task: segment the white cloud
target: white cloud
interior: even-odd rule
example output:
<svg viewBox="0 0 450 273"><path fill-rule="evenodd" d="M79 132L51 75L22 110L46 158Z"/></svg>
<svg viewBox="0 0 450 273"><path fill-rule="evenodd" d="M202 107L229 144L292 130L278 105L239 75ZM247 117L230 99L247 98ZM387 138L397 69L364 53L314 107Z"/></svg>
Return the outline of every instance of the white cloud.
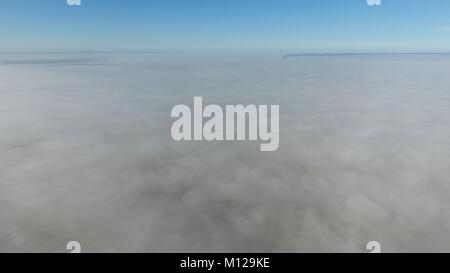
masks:
<svg viewBox="0 0 450 273"><path fill-rule="evenodd" d="M347 56L303 57L283 59L279 56L228 57L167 55L119 57L107 61L59 63L47 65L22 58L21 64L0 65L0 132L0 251L64 251L67 241L78 240L86 251L363 251L368 241L380 241L384 251L450 251L450 173L449 167L450 125L448 64L450 60L444 56ZM280 104L283 110L280 117L280 150L266 154L257 151L257 144L233 143L176 143L170 137L170 111L173 105L190 101L195 95L204 97L205 103L232 104Z"/></svg>

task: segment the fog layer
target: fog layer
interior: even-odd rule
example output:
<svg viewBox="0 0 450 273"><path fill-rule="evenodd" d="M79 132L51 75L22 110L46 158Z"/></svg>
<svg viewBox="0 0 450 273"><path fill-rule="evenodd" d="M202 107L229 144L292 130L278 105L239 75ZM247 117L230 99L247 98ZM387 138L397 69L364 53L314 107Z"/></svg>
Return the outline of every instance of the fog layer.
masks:
<svg viewBox="0 0 450 273"><path fill-rule="evenodd" d="M88 56L37 56L30 54L20 56L0 54L0 251L49 251L64 252L67 241L78 240L87 252L107 251L190 252L229 251L362 252L368 241L379 240L384 251L450 251L450 57L445 55L301 56L283 59L281 55L252 55L196 56L183 54ZM280 149L270 153L260 152L256 142L174 142L170 136L170 111L175 104L192 104L194 96L202 96L205 104L280 104Z"/></svg>

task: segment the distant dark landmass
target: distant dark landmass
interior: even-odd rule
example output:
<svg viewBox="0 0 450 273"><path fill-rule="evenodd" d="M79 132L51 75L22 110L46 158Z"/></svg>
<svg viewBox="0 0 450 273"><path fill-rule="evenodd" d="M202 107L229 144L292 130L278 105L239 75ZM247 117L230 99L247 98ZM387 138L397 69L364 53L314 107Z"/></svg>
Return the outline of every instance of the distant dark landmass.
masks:
<svg viewBox="0 0 450 273"><path fill-rule="evenodd" d="M396 53L390 52L392 53L384 53L378 52L380 53L297 53L284 55L283 58L301 57L322 56L328 57L331 56L351 56L372 55L450 55L450 53L446 53L444 52L440 53L436 52L437 53L417 52L411 52L407 53L407 52Z"/></svg>
<svg viewBox="0 0 450 273"><path fill-rule="evenodd" d="M109 59L105 58L61 58L59 59L28 59L0 60L0 65L84 65L99 64Z"/></svg>

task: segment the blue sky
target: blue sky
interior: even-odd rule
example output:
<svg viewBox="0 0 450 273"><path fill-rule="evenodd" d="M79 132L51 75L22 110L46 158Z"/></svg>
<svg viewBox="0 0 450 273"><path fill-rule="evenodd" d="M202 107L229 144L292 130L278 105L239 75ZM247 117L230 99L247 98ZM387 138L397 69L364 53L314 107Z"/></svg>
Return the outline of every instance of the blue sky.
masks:
<svg viewBox="0 0 450 273"><path fill-rule="evenodd" d="M450 0L382 0L382 6L372 7L366 4L366 0L82 0L82 7L69 7L64 0L2 0L0 10L0 50L6 51L51 50L154 50L253 49L285 49L308 52L356 52L417 51L450 52Z"/></svg>

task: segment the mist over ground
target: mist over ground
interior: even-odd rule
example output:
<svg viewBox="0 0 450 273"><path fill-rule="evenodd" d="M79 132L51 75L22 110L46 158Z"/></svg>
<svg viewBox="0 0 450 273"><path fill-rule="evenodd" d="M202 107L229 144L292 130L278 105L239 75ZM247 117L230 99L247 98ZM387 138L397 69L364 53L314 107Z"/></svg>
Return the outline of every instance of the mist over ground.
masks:
<svg viewBox="0 0 450 273"><path fill-rule="evenodd" d="M0 251L64 252L67 241L78 240L86 252L109 251L130 252L208 252L227 251L250 252L363 252L368 241L378 240L385 252L450 251L450 55L401 55L299 56L288 58L275 54L220 55L156 54L98 54L0 54ZM202 96L205 104L280 104L280 148L277 152L261 153L257 142L174 142L170 135L172 106L179 104L192 105L194 96Z"/></svg>

